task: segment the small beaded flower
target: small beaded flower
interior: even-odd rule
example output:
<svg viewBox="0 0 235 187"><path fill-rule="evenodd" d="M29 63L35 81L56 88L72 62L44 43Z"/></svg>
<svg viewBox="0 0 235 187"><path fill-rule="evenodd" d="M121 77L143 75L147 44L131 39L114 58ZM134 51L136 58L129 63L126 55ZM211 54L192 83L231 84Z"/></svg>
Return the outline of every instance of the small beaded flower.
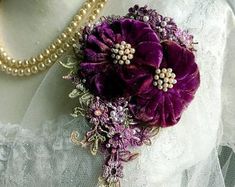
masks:
<svg viewBox="0 0 235 187"><path fill-rule="evenodd" d="M95 24L84 27L74 46L75 56L74 62L70 62L66 66L73 70L65 78L72 80L76 87L69 96L73 98L78 97L79 104L74 110L74 117L84 116L89 123L90 127L89 131L85 133L83 141L78 140L76 132L72 132L71 139L74 143L90 148L92 155L103 153L105 160L103 167L103 172L99 179L99 186L108 187L119 187L121 183L121 179L126 175L123 171L124 163L136 159L138 155L133 148L145 145L151 145L151 138L157 134L160 127L168 127L178 123L184 111L193 99L200 83L200 76L198 67L195 61L193 36L186 31L179 28L172 18L162 16L152 9L148 9L147 6L141 7L137 5L130 8L128 14L122 17L118 16L103 17L100 21Z"/></svg>

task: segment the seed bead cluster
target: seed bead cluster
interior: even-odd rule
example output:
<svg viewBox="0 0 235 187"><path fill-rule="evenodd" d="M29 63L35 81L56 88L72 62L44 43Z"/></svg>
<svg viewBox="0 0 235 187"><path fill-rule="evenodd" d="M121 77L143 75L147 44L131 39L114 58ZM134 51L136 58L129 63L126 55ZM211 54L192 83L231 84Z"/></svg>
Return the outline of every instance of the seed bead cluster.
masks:
<svg viewBox="0 0 235 187"><path fill-rule="evenodd" d="M174 74L172 68L167 68L169 69L163 68L161 69L156 69L154 78L153 85L159 89L160 90L164 90L162 91L166 92L170 89L173 88L174 84L178 83L177 82L175 73Z"/></svg>
<svg viewBox="0 0 235 187"><path fill-rule="evenodd" d="M37 74L39 72L44 70L49 67L65 53L75 42L74 38L77 33L78 28L79 28L82 21L87 17L89 23L90 22L94 21L107 1L108 0L87 0L82 6L69 25L59 37L46 49L35 57L32 57L26 60L21 60L15 59L9 56L2 46L0 44L0 70L10 75L17 76L28 76L33 74Z"/></svg>
<svg viewBox="0 0 235 187"><path fill-rule="evenodd" d="M122 65L124 64L128 65L131 64L131 60L132 60L134 56L135 50L136 49L132 48L131 44L127 43L124 41L123 41L119 44L120 43L115 44L114 48L111 49L112 55L111 53L111 57L114 59L113 62L114 64L118 64Z"/></svg>

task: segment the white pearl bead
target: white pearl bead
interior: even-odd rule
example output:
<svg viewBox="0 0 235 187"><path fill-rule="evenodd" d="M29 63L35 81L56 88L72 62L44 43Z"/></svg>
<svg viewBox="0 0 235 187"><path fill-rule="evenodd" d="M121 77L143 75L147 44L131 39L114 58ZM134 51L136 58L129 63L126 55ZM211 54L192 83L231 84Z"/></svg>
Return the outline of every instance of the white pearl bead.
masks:
<svg viewBox="0 0 235 187"><path fill-rule="evenodd" d="M166 77L171 77L171 73L169 72L167 72L166 75Z"/></svg>
<svg viewBox="0 0 235 187"><path fill-rule="evenodd" d="M118 60L114 60L113 63L116 64L118 63Z"/></svg>
<svg viewBox="0 0 235 187"><path fill-rule="evenodd" d="M130 51L132 54L135 53L135 49L133 48L131 48Z"/></svg>
<svg viewBox="0 0 235 187"><path fill-rule="evenodd" d="M157 76L156 74L154 77L155 80L158 80L159 78L158 74Z"/></svg>
<svg viewBox="0 0 235 187"><path fill-rule="evenodd" d="M149 17L148 16L144 16L143 19L144 23L145 22L149 21Z"/></svg>
<svg viewBox="0 0 235 187"><path fill-rule="evenodd" d="M133 55L131 54L129 54L128 57L128 59L133 59Z"/></svg>
<svg viewBox="0 0 235 187"><path fill-rule="evenodd" d="M171 75L172 78L175 78L176 76L173 72Z"/></svg>
<svg viewBox="0 0 235 187"><path fill-rule="evenodd" d="M130 44L126 44L126 48L130 49L131 47L131 45Z"/></svg>
<svg viewBox="0 0 235 187"><path fill-rule="evenodd" d="M163 89L163 86L162 85L158 85L158 89L161 89L159 90Z"/></svg>
<svg viewBox="0 0 235 187"><path fill-rule="evenodd" d="M117 53L120 51L118 49L114 49L114 53L118 54Z"/></svg>
<svg viewBox="0 0 235 187"><path fill-rule="evenodd" d="M169 80L169 78L165 77L164 80L164 81L166 84Z"/></svg>
<svg viewBox="0 0 235 187"><path fill-rule="evenodd" d="M162 70L163 73L166 73L167 71L166 67L165 69L164 67Z"/></svg>
<svg viewBox="0 0 235 187"><path fill-rule="evenodd" d="M120 49L123 50L125 49L125 46L124 45L120 45Z"/></svg>
<svg viewBox="0 0 235 187"><path fill-rule="evenodd" d="M127 42L123 41L122 40L121 45L125 45L126 43Z"/></svg>
<svg viewBox="0 0 235 187"><path fill-rule="evenodd" d="M158 81L157 81L159 85L162 85L163 83L163 81L159 79Z"/></svg>
<svg viewBox="0 0 235 187"><path fill-rule="evenodd" d="M169 91L167 90L169 89L164 87L163 90L165 92Z"/></svg>
<svg viewBox="0 0 235 187"><path fill-rule="evenodd" d="M122 65L124 64L124 61L123 60L119 60L119 64Z"/></svg>
<svg viewBox="0 0 235 187"><path fill-rule="evenodd" d="M118 60L122 57L119 55L117 55L116 58Z"/></svg>
<svg viewBox="0 0 235 187"><path fill-rule="evenodd" d="M114 54L112 54L111 57L114 58L117 56Z"/></svg>
<svg viewBox="0 0 235 187"><path fill-rule="evenodd" d="M125 63L127 65L129 65L131 63L130 60L126 60Z"/></svg>
<svg viewBox="0 0 235 187"><path fill-rule="evenodd" d="M159 70L158 68L155 72L156 74L160 74L161 72L160 68Z"/></svg>
<svg viewBox="0 0 235 187"><path fill-rule="evenodd" d="M127 56L125 55L123 56L122 57L122 58L124 61L127 60ZM129 56L129 55L128 54L128 56Z"/></svg>
<svg viewBox="0 0 235 187"><path fill-rule="evenodd" d="M129 49L125 49L125 54L129 54L130 52L130 50Z"/></svg>
<svg viewBox="0 0 235 187"><path fill-rule="evenodd" d="M120 46L121 45L117 43L116 45L115 43L115 48L119 48Z"/></svg>
<svg viewBox="0 0 235 187"><path fill-rule="evenodd" d="M164 78L165 76L165 74L164 73L160 73L159 77L160 75L160 78Z"/></svg>
<svg viewBox="0 0 235 187"><path fill-rule="evenodd" d="M170 78L169 81L170 84L173 84L174 79Z"/></svg>
<svg viewBox="0 0 235 187"><path fill-rule="evenodd" d="M175 78L173 81L173 84L176 84L177 82L177 80Z"/></svg>
<svg viewBox="0 0 235 187"><path fill-rule="evenodd" d="M154 81L153 84L155 86L159 85L158 84L157 81Z"/></svg>
<svg viewBox="0 0 235 187"><path fill-rule="evenodd" d="M173 88L173 84L169 84L168 87L169 88Z"/></svg>
<svg viewBox="0 0 235 187"><path fill-rule="evenodd" d="M173 71L172 68L168 68L167 71L171 73Z"/></svg>
<svg viewBox="0 0 235 187"><path fill-rule="evenodd" d="M161 24L162 27L164 27L168 24L167 23L166 21L162 21Z"/></svg>
<svg viewBox="0 0 235 187"><path fill-rule="evenodd" d="M119 50L119 54L122 55L124 54L124 51L123 50Z"/></svg>
<svg viewBox="0 0 235 187"><path fill-rule="evenodd" d="M164 83L163 86L164 88L168 88L168 83Z"/></svg>

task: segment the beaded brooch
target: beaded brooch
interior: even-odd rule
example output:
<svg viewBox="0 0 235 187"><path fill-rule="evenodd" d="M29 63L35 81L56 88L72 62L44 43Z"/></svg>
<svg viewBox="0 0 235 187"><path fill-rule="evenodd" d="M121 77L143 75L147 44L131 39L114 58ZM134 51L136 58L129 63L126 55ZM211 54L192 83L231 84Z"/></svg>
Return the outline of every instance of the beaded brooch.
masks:
<svg viewBox="0 0 235 187"><path fill-rule="evenodd" d="M105 158L102 175L99 179L100 186L116 187L120 185L120 179L124 176L123 171L123 164L138 157L138 153L131 152L130 149L146 144L151 146L151 137L155 136L158 132L160 127L168 127L177 124L181 117L182 113L192 100L200 83L200 77L198 67L195 61L193 36L187 32L178 28L172 18L163 16L146 6L142 7L136 5L130 8L128 14L122 17L118 16L103 17L98 22L93 25L85 26L82 30L81 34L77 39L74 45L75 57L63 65L71 70L69 74L63 78L73 81L76 87L69 96L72 98L78 97L79 105L74 110L73 117L85 116L90 125L90 129L85 135L84 139L79 141L77 132L71 133L71 140L75 143L90 148L91 153L95 155L99 152L103 154Z"/></svg>

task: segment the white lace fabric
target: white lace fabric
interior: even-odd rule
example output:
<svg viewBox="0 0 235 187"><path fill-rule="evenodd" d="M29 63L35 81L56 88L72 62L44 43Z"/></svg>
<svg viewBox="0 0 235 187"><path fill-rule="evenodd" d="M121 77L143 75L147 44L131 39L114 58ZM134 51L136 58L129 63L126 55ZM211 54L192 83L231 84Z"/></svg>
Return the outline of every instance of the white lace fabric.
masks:
<svg viewBox="0 0 235 187"><path fill-rule="evenodd" d="M235 152L235 131L234 122L235 102L234 91L235 66L233 62L235 58L234 50L235 36L235 16L232 8L235 8L235 1L209 0L174 1L169 0L119 1L110 0L104 12L105 15L116 14L125 14L127 8L135 4L148 5L163 14L173 17L182 28L186 28L195 36L195 40L199 42L197 46L197 61L199 65L201 76L201 85L195 99L183 115L179 123L173 127L161 129L160 133L152 141L152 145L138 148L140 155L137 159L125 165L124 178L121 182L123 187L199 187L222 187L226 185L224 181L231 157L228 158L226 164L221 169L218 157L220 153L219 146L223 145L230 146ZM76 101L67 99L67 95L72 88L69 84L65 84L61 78L64 73L59 65L54 65L49 71L36 92L20 125L0 124L0 186L15 187L42 186L46 187L63 186L94 187L97 183L97 179L102 170L102 155L95 157L90 155L89 150L73 145L69 138L71 131L76 130L82 135L87 127L86 121L82 118L74 119L68 116L72 105L76 105Z"/></svg>

